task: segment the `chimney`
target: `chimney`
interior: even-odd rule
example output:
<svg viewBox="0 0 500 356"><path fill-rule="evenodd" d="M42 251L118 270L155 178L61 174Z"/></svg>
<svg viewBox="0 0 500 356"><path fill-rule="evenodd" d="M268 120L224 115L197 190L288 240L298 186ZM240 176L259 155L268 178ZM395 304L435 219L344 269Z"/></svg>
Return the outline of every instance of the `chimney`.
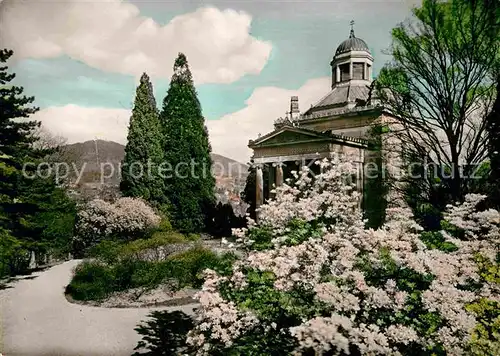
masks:
<svg viewBox="0 0 500 356"><path fill-rule="evenodd" d="M299 118L300 114L299 107L298 96L291 96L290 111L291 119L292 121L300 119Z"/></svg>

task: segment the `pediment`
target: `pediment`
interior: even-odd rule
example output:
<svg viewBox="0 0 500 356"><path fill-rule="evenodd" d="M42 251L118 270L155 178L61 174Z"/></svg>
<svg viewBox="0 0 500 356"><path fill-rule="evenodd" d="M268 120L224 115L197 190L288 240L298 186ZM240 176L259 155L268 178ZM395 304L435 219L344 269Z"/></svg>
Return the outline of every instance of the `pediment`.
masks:
<svg viewBox="0 0 500 356"><path fill-rule="evenodd" d="M292 127L285 127L278 130L260 138L252 143L252 146L267 146L289 144L295 144L301 142L313 142L329 140L331 139L328 136L320 132L316 132L311 130L306 130L298 128Z"/></svg>

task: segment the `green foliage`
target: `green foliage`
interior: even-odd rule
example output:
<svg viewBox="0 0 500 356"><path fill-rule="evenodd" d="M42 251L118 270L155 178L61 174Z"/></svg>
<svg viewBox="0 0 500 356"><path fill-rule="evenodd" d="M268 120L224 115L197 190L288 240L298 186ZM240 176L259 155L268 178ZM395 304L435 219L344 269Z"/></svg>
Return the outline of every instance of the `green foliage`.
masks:
<svg viewBox="0 0 500 356"><path fill-rule="evenodd" d="M170 214L173 226L181 232L200 232L204 228L205 216L205 209L214 203L215 178L211 174L212 161L210 156L211 148L209 142L208 133L187 60L186 56L181 52L174 63L174 71L167 94L163 101L163 105L160 117L164 140L163 145L165 160L172 168L165 180L165 194L170 203Z"/></svg>
<svg viewBox="0 0 500 356"><path fill-rule="evenodd" d="M313 317L317 315L318 307L318 302L314 300L312 293L306 290L300 291L282 292L277 290L273 285L275 278L272 273L253 270L247 271L248 285L244 288L236 290L225 287L220 288L223 297L234 302L242 310L251 310L261 319L261 324L255 329L248 332L240 338L229 348L220 347L224 354L244 355L259 355L290 354L296 346L296 341L285 328L300 325L303 316ZM264 332L264 327L272 324L276 322L276 328L270 328Z"/></svg>
<svg viewBox="0 0 500 356"><path fill-rule="evenodd" d="M164 236L156 236L151 238L145 239L138 239L130 242L124 245L121 252L123 258L131 258L140 259L140 253L147 251L156 250L165 246L169 244L169 239ZM177 238L173 234L175 240Z"/></svg>
<svg viewBox="0 0 500 356"><path fill-rule="evenodd" d="M22 240L17 239L4 229L0 228L0 276L13 275L21 271L25 271L28 267L30 258L30 251L26 247Z"/></svg>
<svg viewBox="0 0 500 356"><path fill-rule="evenodd" d="M477 302L470 304L466 307L467 311L474 313L478 319L478 323L472 334L470 346L470 354L479 356L494 355L500 354L500 303L497 301L493 301L485 299L482 299Z"/></svg>
<svg viewBox="0 0 500 356"><path fill-rule="evenodd" d="M167 217L163 216L161 220L160 224L157 230L159 232L169 232L173 231L173 229L170 221Z"/></svg>
<svg viewBox="0 0 500 356"><path fill-rule="evenodd" d="M140 197L148 201L154 205L166 205L168 201L164 195L163 179L159 176L159 168L164 159L162 143L161 129L152 85L148 76L145 72L141 77L139 86L137 87L135 101L130 121L124 160L122 166L122 179L120 185L121 192L125 196L136 197Z"/></svg>
<svg viewBox="0 0 500 356"><path fill-rule="evenodd" d="M114 270L99 262L84 262L76 267L73 279L66 288L66 293L71 295L76 300L99 300L104 298L114 289L116 284Z"/></svg>
<svg viewBox="0 0 500 356"><path fill-rule="evenodd" d="M383 247L380 251L380 257L383 262L382 265L373 265L368 259L362 258L360 259L357 267L361 270L365 272L365 277L368 284L379 287L385 284L390 279L395 280L399 289L410 293L412 292L424 290L428 288L434 277L430 275L422 275L410 269L401 267L392 259L388 250Z"/></svg>
<svg viewBox="0 0 500 356"><path fill-rule="evenodd" d="M377 94L385 106L390 107L403 128L396 133L405 149L411 152L409 163L435 163L440 172L437 182L434 175L420 175L419 179L411 179L408 186L413 208L417 209L421 204L431 204L439 213L446 204L462 200L465 194L484 188L484 184L472 176L473 170L484 161L488 152L483 134L488 126L493 133L498 127L486 123L498 121L498 112L487 117L488 109L481 113L472 113L470 108L482 102L494 103L500 72L500 27L498 23L500 8L498 1L488 0L481 1L453 0L442 1L424 0L420 6L414 8L412 19L401 23L392 30L392 40L391 53L394 60L381 70L376 82ZM436 220L430 215L423 215L423 220L436 229ZM490 144L490 158L495 150Z"/></svg>
<svg viewBox="0 0 500 356"><path fill-rule="evenodd" d="M168 259L173 265L182 266L185 281L181 280L181 284L189 284L196 288L201 286L203 282L203 277L200 273L207 268L217 270L217 266L219 265L219 257L213 252L203 247L195 246L194 248L180 253L175 254Z"/></svg>
<svg viewBox="0 0 500 356"><path fill-rule="evenodd" d="M113 264L119 261L122 256L123 252L123 243L119 241L107 240L103 240L103 241L94 246L90 248L89 253L89 257L97 259L107 264Z"/></svg>
<svg viewBox="0 0 500 356"><path fill-rule="evenodd" d="M293 219L287 223L286 227L287 231L286 240L282 241L284 245L291 246L300 244L311 238L316 238L321 236L322 224L314 221L308 222L298 219ZM277 237L273 235L273 227L269 226L256 226L248 231L248 235L249 239L254 241L251 247L252 250L265 250L273 247L272 239Z"/></svg>
<svg viewBox="0 0 500 356"><path fill-rule="evenodd" d="M135 261L132 263L126 260L128 263L117 264L115 268L121 267L125 267L125 273L129 273L127 267L130 266L131 282L131 287L134 288L140 287L146 290L152 289L169 279L177 277L171 274L170 270L170 264L165 262L151 262ZM183 284L179 289L183 287Z"/></svg>
<svg viewBox="0 0 500 356"><path fill-rule="evenodd" d="M387 173L385 169L386 163L383 157L382 148L382 135L388 132L389 127L378 124L374 124L370 129L368 134L370 143L370 152L369 157L371 157L369 164L366 167L363 195L363 207L364 217L367 221L367 226L375 229L380 227L385 222L385 212L387 205L386 196L388 192L388 181ZM368 167L375 168L368 171Z"/></svg>
<svg viewBox="0 0 500 356"><path fill-rule="evenodd" d="M165 259L161 252L162 248L168 248L169 241L162 237L136 240L127 243L105 240L92 248L90 255L95 260L82 262L75 270L75 275L65 291L76 300L103 300L114 292L123 291L133 288L152 289L166 282L172 290L177 290L187 287L200 288L203 281L202 271L208 268L212 269L222 274L229 274L236 256L228 253L219 256L207 249L197 246L183 252L172 254Z"/></svg>
<svg viewBox="0 0 500 356"><path fill-rule="evenodd" d="M409 110L411 103L411 93L408 75L405 71L394 64L388 64L380 70L379 76L377 78L375 87L382 101L390 101L390 96L388 95L392 92L400 97L402 109ZM391 88L391 91L383 90L385 88Z"/></svg>
<svg viewBox="0 0 500 356"><path fill-rule="evenodd" d="M433 231L441 229L442 212L445 210L446 206L450 200L450 188L446 181L438 177L441 175L440 169L433 168L433 166L427 169L425 165L426 159L413 152L404 152L405 168L410 173L408 177L403 178L402 182L405 186L404 191L406 201L412 209L415 219L425 230Z"/></svg>
<svg viewBox="0 0 500 356"><path fill-rule="evenodd" d="M478 322L472 334L469 353L472 355L479 355L483 356L496 354L500 354L500 302L483 298L467 305L466 310L475 314ZM486 282L492 285L500 285L500 254L497 255L496 261L493 262L489 259L479 254L475 256L475 261L479 268L479 273L481 278L481 282Z"/></svg>
<svg viewBox="0 0 500 356"><path fill-rule="evenodd" d="M322 236L322 225L314 222L306 222L299 219L293 219L287 224L287 228L291 231L287 234L287 238L284 242L284 245L291 246L298 245L312 238L318 238Z"/></svg>
<svg viewBox="0 0 500 356"><path fill-rule="evenodd" d="M189 241L193 242L197 242L201 240L200 234L190 233L188 234L187 234L185 238Z"/></svg>
<svg viewBox="0 0 500 356"><path fill-rule="evenodd" d="M480 275L484 281L494 284L500 285L500 254L497 256L497 260L495 264L490 260L480 255L475 255L475 261L478 265L480 271Z"/></svg>
<svg viewBox="0 0 500 356"><path fill-rule="evenodd" d="M183 235L172 231L173 232L155 232L151 238L139 239L125 243L120 240L104 240L90 249L89 256L97 259L108 264L113 264L121 260L130 259L140 260L147 251L148 255L148 260L159 261L163 258L162 249L171 244L185 244L189 242Z"/></svg>
<svg viewBox="0 0 500 356"><path fill-rule="evenodd" d="M146 289L153 288L163 282L166 276L168 266L164 263L158 262L151 262L127 259L111 264L107 264L100 261L84 261L75 269L75 273L70 283L66 288L66 293L76 300L101 300L106 298L114 292L122 291L134 288L142 287Z"/></svg>
<svg viewBox="0 0 500 356"><path fill-rule="evenodd" d="M2 243L3 247L0 274L13 274L25 272L29 265L30 252L36 252L36 260L41 260L43 256L49 254L56 258L68 254L74 225L75 209L74 203L66 196L66 192L57 186L53 175L45 169L40 171L46 178L36 175L36 166L55 150L51 149L39 149L35 147L38 140L34 130L40 126L39 122L14 119L27 118L39 109L31 106L35 98L23 96L23 88L9 84L16 76L7 72L8 66L0 66L0 229L4 236ZM0 50L0 63L6 63L14 52L7 50Z"/></svg>
<svg viewBox="0 0 500 356"><path fill-rule="evenodd" d="M184 235L178 232L172 231L164 232L166 231L157 231L152 234L151 239L154 240L158 240L163 241L167 244L176 243L185 243L189 241L193 241L195 240L190 240L191 237L187 237ZM194 235L192 236L196 236L198 235Z"/></svg>
<svg viewBox="0 0 500 356"><path fill-rule="evenodd" d="M194 323L191 317L184 313L179 311L167 312L169 311L153 311L149 316L150 319L142 323L135 329L143 338L133 350L141 350L134 353L133 356L168 356L181 354L186 351L185 343L187 334L193 327Z"/></svg>
<svg viewBox="0 0 500 356"><path fill-rule="evenodd" d="M272 241L273 237L273 231L272 227L264 226L259 226L255 228L250 230L248 235L250 240L255 241L252 245L252 249L259 250L263 250L271 248L273 246Z"/></svg>
<svg viewBox="0 0 500 356"><path fill-rule="evenodd" d="M428 289L434 278L432 275L424 275L407 268L400 267L390 256L389 250L382 248L380 254L382 264L376 266L366 258L361 258L358 263L357 268L364 272L367 283L373 286L380 287L385 284L388 280L394 280L399 290L405 291L409 294L406 300L404 310L394 313L391 310L381 311L374 316L365 320L367 324L372 323L380 325L400 324L410 326L416 330L419 335L424 336L432 335L444 322L437 312L428 312L424 307L422 301L422 292ZM424 354L444 355L441 345L437 345L432 349ZM405 354L410 355L417 355L421 354L414 349L414 345L410 344L407 346Z"/></svg>
<svg viewBox="0 0 500 356"><path fill-rule="evenodd" d="M452 224L445 220L441 220L440 225L442 230L447 232L452 236L459 239L463 239L465 234L464 230Z"/></svg>
<svg viewBox="0 0 500 356"><path fill-rule="evenodd" d="M437 231L428 231L421 233L420 238L425 244L428 248L433 249L438 249L447 252L452 252L457 250L459 248L451 242L445 240L441 232Z"/></svg>

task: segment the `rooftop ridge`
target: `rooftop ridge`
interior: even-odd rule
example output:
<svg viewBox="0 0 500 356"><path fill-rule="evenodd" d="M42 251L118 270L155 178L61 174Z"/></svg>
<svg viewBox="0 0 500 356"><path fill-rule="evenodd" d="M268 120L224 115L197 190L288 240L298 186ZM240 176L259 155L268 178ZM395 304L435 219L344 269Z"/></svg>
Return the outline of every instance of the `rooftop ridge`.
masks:
<svg viewBox="0 0 500 356"><path fill-rule="evenodd" d="M348 113L352 113L366 111L378 108L380 108L380 105L368 105L364 106L350 108L333 108L329 110L325 110L309 113L311 114L301 114L299 120L306 120L320 118L324 118L332 116L337 116L342 115Z"/></svg>
<svg viewBox="0 0 500 356"><path fill-rule="evenodd" d="M340 134L336 134L332 132L330 132L330 135L334 138L341 139L347 141L359 143L368 145L369 141L367 139L359 138L361 137L356 137L348 136Z"/></svg>

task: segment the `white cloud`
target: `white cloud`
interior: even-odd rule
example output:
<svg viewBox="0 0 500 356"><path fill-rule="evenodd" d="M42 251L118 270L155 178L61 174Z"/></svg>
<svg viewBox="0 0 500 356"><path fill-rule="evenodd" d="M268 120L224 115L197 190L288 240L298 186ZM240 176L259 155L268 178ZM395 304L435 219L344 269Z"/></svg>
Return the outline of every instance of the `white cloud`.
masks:
<svg viewBox="0 0 500 356"><path fill-rule="evenodd" d="M248 140L257 138L259 133L264 134L272 130L274 120L289 110L290 100L291 95L298 95L300 108L304 111L329 90L330 78L320 78L310 80L297 90L291 90L275 87L262 87L255 89L251 96L246 102L246 107L236 112L226 115L220 119L207 121L212 146L214 152L237 160L246 164L252 152L247 148ZM130 110L122 109L88 108L72 105L68 105L61 107L51 107L41 110L30 118L41 121L44 128L53 134L67 139L68 143L81 142L96 138L113 141L125 144L130 114Z"/></svg>
<svg viewBox="0 0 500 356"><path fill-rule="evenodd" d="M126 144L127 129L131 111L126 109L90 108L70 104L62 107L49 107L41 110L30 117L30 119L41 121L43 128L47 131L56 136L60 136L67 139L67 143L83 142L97 138L105 140L114 141L122 144Z"/></svg>
<svg viewBox="0 0 500 356"><path fill-rule="evenodd" d="M259 133L263 135L273 130L274 126L274 120L281 116L285 116L285 112L290 110L290 97L295 95L299 96L299 106L302 113L309 108L309 106L326 94L330 88L330 77L308 80L299 90L291 90L275 87L264 87L256 88L250 97L246 102L247 106L239 111L224 116L220 119L208 121L207 125L209 129L210 138L214 152L246 163L251 155L251 150L247 147L249 139L256 139Z"/></svg>
<svg viewBox="0 0 500 356"><path fill-rule="evenodd" d="M258 74L266 64L271 50L271 43L256 39L250 35L251 16L244 12L227 9L222 11L212 7L200 8L194 12L177 16L163 27L150 18L141 16L139 10L135 5L117 0L86 0L32 1L4 0L0 7L0 41L3 46L14 50L16 58L49 58L65 55L101 70L139 76L144 70L152 77L171 77L174 59L180 51L187 55L197 84L206 83L229 83L237 80L246 74Z"/></svg>

